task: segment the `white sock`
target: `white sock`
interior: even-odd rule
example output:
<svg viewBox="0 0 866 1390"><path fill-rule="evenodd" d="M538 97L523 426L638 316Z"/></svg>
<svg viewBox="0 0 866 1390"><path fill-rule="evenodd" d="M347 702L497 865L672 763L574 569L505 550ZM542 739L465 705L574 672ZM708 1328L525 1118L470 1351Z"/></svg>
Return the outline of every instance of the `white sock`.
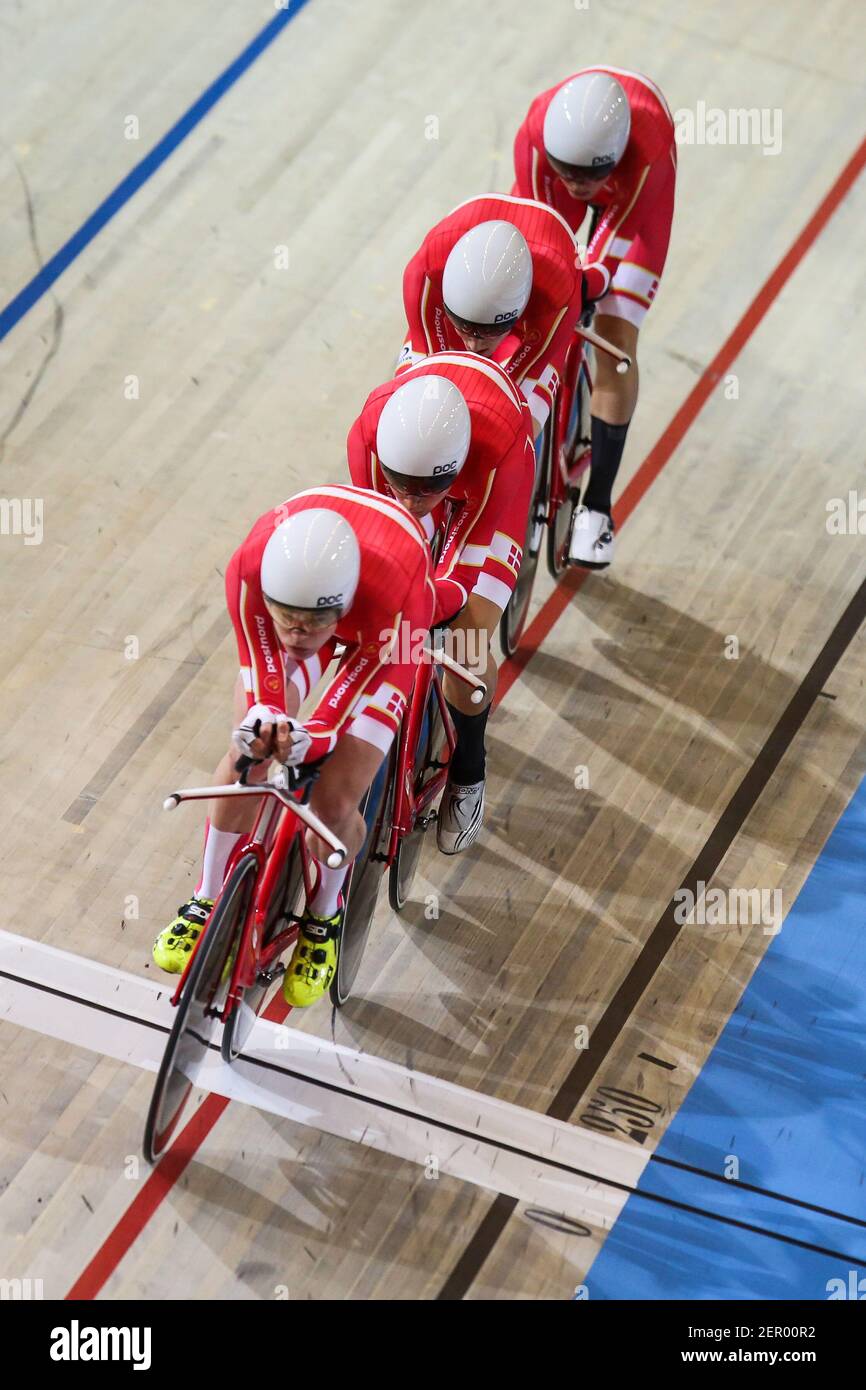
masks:
<svg viewBox="0 0 866 1390"><path fill-rule="evenodd" d="M238 832L222 831L212 826L208 819L206 826L204 852L201 879L199 885L194 891L197 898L215 900L223 885L227 863L232 851L242 835Z"/></svg>
<svg viewBox="0 0 866 1390"><path fill-rule="evenodd" d="M338 897L348 870L347 865L334 870L317 860L318 881L308 907L316 916L327 918L336 914L338 906Z"/></svg>

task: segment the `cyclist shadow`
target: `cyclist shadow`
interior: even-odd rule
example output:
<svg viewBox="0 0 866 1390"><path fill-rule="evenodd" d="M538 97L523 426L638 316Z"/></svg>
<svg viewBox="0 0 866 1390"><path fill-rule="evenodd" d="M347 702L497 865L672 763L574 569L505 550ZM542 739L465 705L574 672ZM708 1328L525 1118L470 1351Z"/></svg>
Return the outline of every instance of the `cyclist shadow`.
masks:
<svg viewBox="0 0 866 1390"><path fill-rule="evenodd" d="M619 893L627 889L627 880L641 859L657 862L661 856L679 854L675 845L648 825L645 816L634 816L590 786L576 785L575 768L558 769L536 756L520 752L507 740L507 728L498 728L506 738L488 736L490 801L486 810L484 833L470 854L485 865L484 881L487 885L502 885L504 873L529 891L517 900L521 907L538 903L538 882L532 871L550 886L561 878L571 901L571 889L579 889L592 899L592 911L606 910ZM487 900L497 890L488 886Z"/></svg>
<svg viewBox="0 0 866 1390"><path fill-rule="evenodd" d="M629 950L640 949L646 937L648 913L658 915L668 904L660 900L648 908L645 865L671 864L671 893L685 867L682 847L607 799L601 778L622 780L621 765L699 812L720 812L798 686L796 680L745 649L736 660L725 660L725 634L646 594L601 578L581 591L580 605L606 635L593 644L609 665L608 672L588 669L543 650L535 655L524 679L554 716L546 741L574 739L555 759L524 752L528 718L504 704L488 730L489 778L485 832L469 853L448 861L425 848L411 902L401 915L404 930L434 969L454 982L454 990L441 989L437 998L459 1025L481 1040L498 1005L491 996L513 1004L521 972L508 964L527 919L545 901L554 921L563 918L564 950L577 953L600 922ZM392 1047L454 1061L478 1056L478 1045L465 1047L446 1033L424 1027L395 1008L358 1001L356 1041L368 1030ZM804 766L799 774L814 784L803 796L835 818L845 797L837 792L828 807L826 786ZM539 979L529 970L523 1008L551 1010ZM438 915L430 919L420 884L426 877L439 901ZM780 827L777 845L769 827L766 840L789 860L792 845ZM610 767L600 770L593 754L602 751ZM707 722L702 728L688 710Z"/></svg>
<svg viewBox="0 0 866 1390"><path fill-rule="evenodd" d="M424 989L448 1015L448 1026L440 1029L418 1022L418 991L405 993L405 1007L361 997L351 1000L339 1017L353 1045L366 1046L377 1037L389 1055L424 1069L435 1060L437 1074L471 1085L485 1081L510 1086L507 1069L488 1071L501 1049L500 1018L519 1004L525 1023L543 1013L547 1033L562 1024L565 1056L573 1046L574 990L564 999L558 974L565 958L551 950L548 982L539 976L536 963L514 963L515 952L529 920L546 900L546 938L576 964L602 921L625 952L639 947L646 931L646 906L638 882L627 892L635 858L664 852L643 823L606 804L593 792L581 791L578 816L569 823L555 813L558 800L571 807L576 796L570 776L552 773L545 764L491 738L491 763L497 769L483 838L468 853L451 859L438 855L433 838L421 859L411 898L400 915L400 925L413 950L412 977L418 977L417 953L427 960L421 974L440 985ZM509 795L518 781L530 792L515 807ZM621 841L630 848L627 856L609 855L608 846ZM575 840L595 851L575 856ZM544 845L539 844L539 817L546 824ZM594 997L597 983L586 986Z"/></svg>
<svg viewBox="0 0 866 1390"><path fill-rule="evenodd" d="M374 1037L382 1043L381 1055L397 1060L410 1070L428 1070L431 1060L451 1062L465 1085L466 1068L477 1055L481 1031L468 1026L471 1040L464 1044L455 1039L452 1027L442 1031L420 1021L416 1015L417 992L405 994L405 1008L381 1002L363 993L363 981L360 993L352 997L340 1011L334 1027L333 1038L338 1043L353 1046L362 1051L371 1051L370 1042ZM452 918L451 950L458 937L459 919L455 914L446 914L437 923L426 922L427 928L442 926L448 932L448 917ZM417 917L423 920L423 908L407 903L403 920L404 927ZM450 992L444 991L437 996L449 1012ZM435 1074L444 1075L440 1066ZM441 963L437 957L436 964L441 971Z"/></svg>
<svg viewBox="0 0 866 1390"><path fill-rule="evenodd" d="M376 1207L364 1207L366 1215L359 1220L358 1200L373 1182L387 1176L388 1200L398 1220L403 1201L415 1178L416 1168L377 1148L353 1145L350 1164L316 1159L316 1149L339 1155L339 1147L349 1141L304 1129L299 1139L294 1122L263 1112L256 1112L252 1123L266 1125L269 1133L250 1131L246 1160L262 1161L262 1152L267 1153L268 1189L274 1191L273 1173L278 1171L284 1187L277 1197L266 1195L254 1173L249 1182L228 1172L234 1159L236 1172L244 1152L234 1147L212 1164L196 1157L187 1167L183 1183L185 1198L199 1203L202 1208L233 1216L243 1223L258 1222L258 1229L248 1247L255 1252L249 1259L242 1258L233 1274L240 1284L258 1299L271 1299L286 1277L284 1256L286 1239L303 1240L310 1259L333 1248L335 1232L346 1249L367 1250L372 1234L364 1226L377 1227ZM225 1262L225 1248L220 1239L225 1227L218 1221L202 1238L220 1262ZM307 1150L300 1158L293 1155L299 1141Z"/></svg>
<svg viewBox="0 0 866 1390"><path fill-rule="evenodd" d="M736 659L725 659L726 634L640 591L602 579L580 591L580 610L609 636L597 638L592 645L614 672L598 672L543 650L534 656L527 675L536 696L575 732L578 742L572 750L574 764L590 763L593 747L610 753L642 777L699 810L723 810L720 791L742 779L801 682L743 647ZM803 799L820 805L828 797L824 781L803 764L799 773L815 789L802 791ZM827 813L835 819L847 803L844 794L834 794ZM838 736L855 730L850 721L834 708ZM701 727L685 711L697 714L704 723ZM676 705L663 705L654 695ZM616 680L619 671L629 683Z"/></svg>

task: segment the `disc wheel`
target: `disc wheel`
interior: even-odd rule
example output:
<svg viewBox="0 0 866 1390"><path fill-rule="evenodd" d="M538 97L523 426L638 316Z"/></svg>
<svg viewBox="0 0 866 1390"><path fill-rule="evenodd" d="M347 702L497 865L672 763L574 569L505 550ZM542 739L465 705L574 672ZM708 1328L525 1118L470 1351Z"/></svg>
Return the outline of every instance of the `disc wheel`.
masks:
<svg viewBox="0 0 866 1390"><path fill-rule="evenodd" d="M367 826L366 840L354 861L344 888L345 909L336 970L329 990L332 1003L341 1008L350 996L373 921L383 867L376 857L379 843L383 813L391 781L392 756L384 761L359 808Z"/></svg>
<svg viewBox="0 0 866 1390"><path fill-rule="evenodd" d="M153 1165L162 1156L172 1139L194 1082L199 1066L211 1045L217 1011L217 999L227 983L226 969L237 946L257 871L257 861L251 854L238 862L204 930L204 934L188 972L157 1078L146 1122L143 1147L146 1159Z"/></svg>
<svg viewBox="0 0 866 1390"><path fill-rule="evenodd" d="M254 984L248 987L235 1005L224 1026L221 1041L221 1054L226 1063L232 1063L244 1051L271 984L277 976L273 965L269 971L259 973ZM292 841L271 896L262 934L262 946L266 947L277 933L284 930L297 904L303 881L303 871L297 836Z"/></svg>
<svg viewBox="0 0 866 1390"><path fill-rule="evenodd" d="M540 553L543 525L539 518L546 510L548 482L549 421L537 445L536 480L529 511L520 569L516 584L500 621L500 642L504 657L509 658L516 654L525 627Z"/></svg>
<svg viewBox="0 0 866 1390"><path fill-rule="evenodd" d="M574 480L580 460L588 453L590 446L590 386L583 362L579 371L577 389L572 403L571 416L563 448L567 475L570 480ZM580 489L571 481L564 499L557 511L552 523L548 528L546 554L548 571L553 579L559 580L567 566L567 556L574 512L579 500Z"/></svg>
<svg viewBox="0 0 866 1390"><path fill-rule="evenodd" d="M395 857L389 869L389 904L395 912L400 912L408 901L424 842L424 836L427 824L426 819L415 824L410 832L398 841ZM419 754L416 758L416 770L415 789L417 794L423 783L426 774L437 761L444 737L444 729L435 689L432 685L419 740Z"/></svg>

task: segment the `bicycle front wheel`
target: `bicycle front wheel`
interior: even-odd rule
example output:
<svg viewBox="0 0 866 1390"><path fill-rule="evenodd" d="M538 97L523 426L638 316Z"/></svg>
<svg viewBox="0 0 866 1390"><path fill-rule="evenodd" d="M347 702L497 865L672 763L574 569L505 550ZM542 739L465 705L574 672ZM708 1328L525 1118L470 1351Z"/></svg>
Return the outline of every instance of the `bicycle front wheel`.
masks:
<svg viewBox="0 0 866 1390"><path fill-rule="evenodd" d="M275 961L267 971L259 971L253 984L249 986L235 1003L225 1023L221 1041L221 1055L229 1065L243 1052L270 988L279 973ZM297 835L292 841L271 895L263 928L261 950L267 947L278 933L284 931L294 914L303 885L303 870Z"/></svg>
<svg viewBox="0 0 866 1390"><path fill-rule="evenodd" d="M198 1070L210 1047L218 1013L215 1003L221 990L225 987L239 939L257 870L257 860L249 855L238 862L214 909L190 967L157 1078L146 1122L143 1147L147 1161L155 1165L170 1144L195 1081Z"/></svg>
<svg viewBox="0 0 866 1390"><path fill-rule="evenodd" d="M335 1007L342 1007L350 996L372 925L382 876L382 865L377 856L384 813L390 789L393 752L391 756L385 759L359 808L367 826L365 842L354 861L345 885L345 909L336 970L330 988L330 997Z"/></svg>

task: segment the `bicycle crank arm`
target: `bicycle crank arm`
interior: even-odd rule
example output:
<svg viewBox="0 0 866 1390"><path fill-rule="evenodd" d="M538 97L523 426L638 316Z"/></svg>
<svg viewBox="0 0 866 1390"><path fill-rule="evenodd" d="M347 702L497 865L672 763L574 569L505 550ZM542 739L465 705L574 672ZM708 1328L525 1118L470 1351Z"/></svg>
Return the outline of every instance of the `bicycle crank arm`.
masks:
<svg viewBox="0 0 866 1390"><path fill-rule="evenodd" d="M472 704L480 704L485 698L487 694L487 687L485 683L448 655L443 651L425 647L424 652L425 658L445 668L466 684L474 688L470 698Z"/></svg>
<svg viewBox="0 0 866 1390"><path fill-rule="evenodd" d="M627 372L632 364L632 358L627 354L591 329L579 325L576 329L576 333L598 349L606 353L617 361L616 371L620 374Z"/></svg>

